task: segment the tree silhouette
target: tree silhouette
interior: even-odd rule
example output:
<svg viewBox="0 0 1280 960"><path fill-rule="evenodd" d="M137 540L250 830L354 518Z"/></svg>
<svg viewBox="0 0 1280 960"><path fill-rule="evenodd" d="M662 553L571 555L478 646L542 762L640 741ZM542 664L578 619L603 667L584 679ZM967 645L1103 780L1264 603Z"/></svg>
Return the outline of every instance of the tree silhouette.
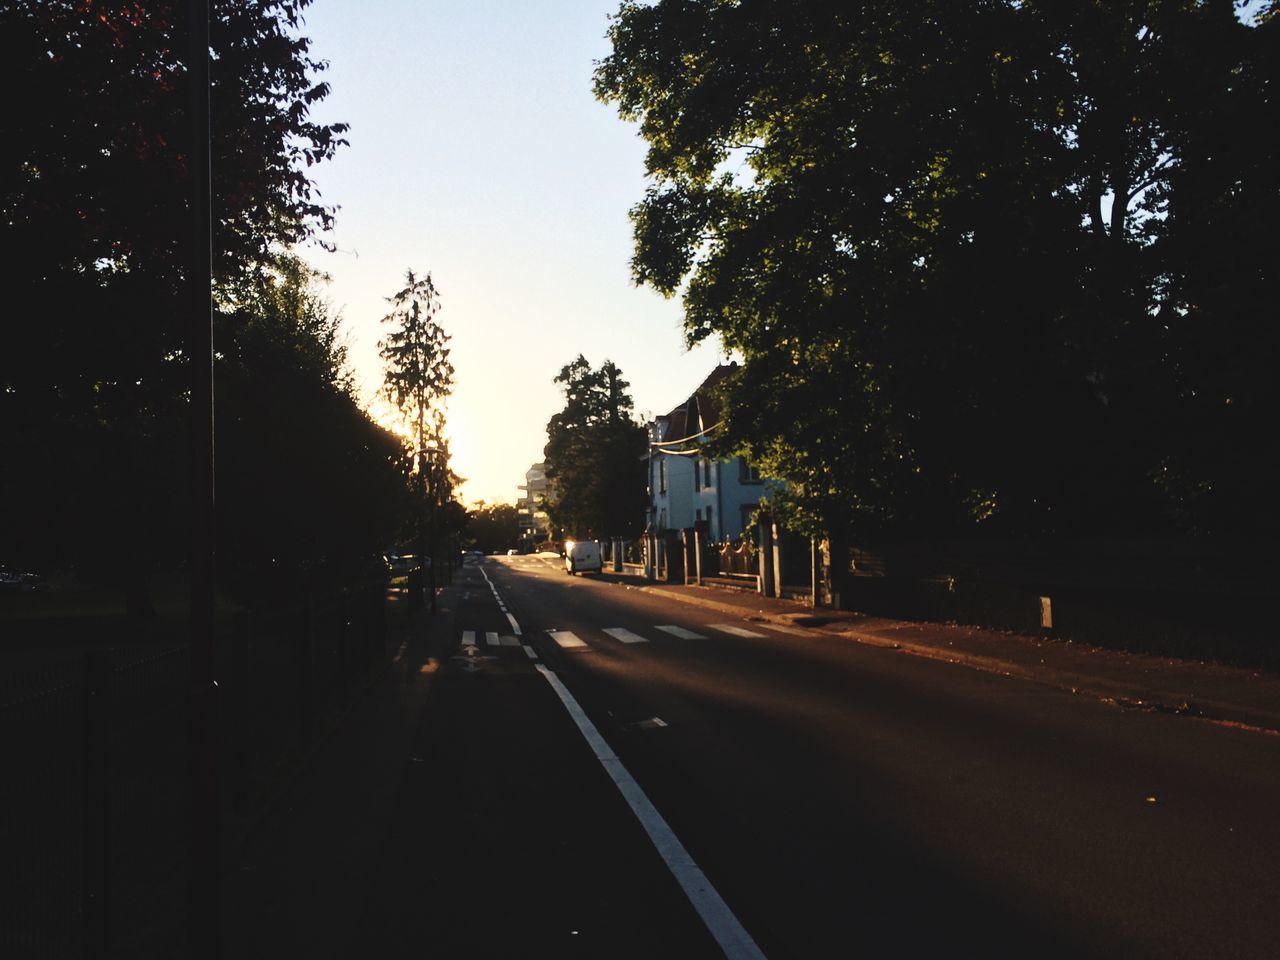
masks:
<svg viewBox="0 0 1280 960"><path fill-rule="evenodd" d="M900 533L1150 531L1172 522L1246 530L1250 510L1278 519L1259 485L1255 437L1278 407L1268 370L1280 359L1280 336L1266 318L1277 287L1268 229L1275 202L1275 149L1255 134L1274 124L1275 17L1244 25L1226 1L1085 5L1032 2L724 4L707 0L624 3L609 29L614 51L596 68L596 93L641 126L651 186L633 211L635 280L682 297L689 340L717 336L746 362L725 384L726 446L791 482L792 497L818 528ZM1213 436L1232 437L1229 471L1222 469ZM1248 489L1247 508L1228 524L1229 507ZM1227 387L1236 362L1250 375ZM1200 258L1208 237L1224 252Z"/></svg>
<svg viewBox="0 0 1280 960"><path fill-rule="evenodd" d="M563 387L565 406L547 424L548 441L544 450L547 476L554 483L546 509L554 527L573 537L637 536L643 524L645 433L632 417L633 402L620 369L608 359L596 370L581 354L553 379Z"/></svg>

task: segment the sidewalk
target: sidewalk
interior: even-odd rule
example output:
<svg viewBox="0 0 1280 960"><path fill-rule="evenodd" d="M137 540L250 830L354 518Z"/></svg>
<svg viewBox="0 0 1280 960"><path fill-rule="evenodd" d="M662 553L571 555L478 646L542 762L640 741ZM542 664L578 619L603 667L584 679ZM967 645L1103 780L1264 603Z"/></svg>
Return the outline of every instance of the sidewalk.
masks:
<svg viewBox="0 0 1280 960"><path fill-rule="evenodd" d="M639 576L605 573L604 580L747 619L800 628L806 632L886 648L1036 682L1116 704L1119 708L1171 713L1280 735L1280 674L1113 650L1039 637L959 625L891 620L853 612L811 608L803 602L762 597L753 592L724 588L650 582Z"/></svg>
<svg viewBox="0 0 1280 960"><path fill-rule="evenodd" d="M321 737L287 789L264 812L224 866L224 956L251 959L284 956L335 957L334 944L345 936L359 903L352 895L374 880L377 855L394 832L406 828L387 816L395 803L433 677L438 646L447 634L448 624L424 615L388 635L390 660L348 707L339 723Z"/></svg>

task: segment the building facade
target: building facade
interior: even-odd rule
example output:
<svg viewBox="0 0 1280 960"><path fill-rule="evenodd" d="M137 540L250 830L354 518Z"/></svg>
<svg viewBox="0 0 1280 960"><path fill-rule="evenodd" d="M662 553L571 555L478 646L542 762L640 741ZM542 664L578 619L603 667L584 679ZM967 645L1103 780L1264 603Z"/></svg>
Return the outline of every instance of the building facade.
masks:
<svg viewBox="0 0 1280 960"><path fill-rule="evenodd" d="M704 522L709 541L722 543L741 537L761 499L769 497L777 482L760 478L757 470L740 457L717 461L699 452L720 421L719 404L711 391L736 365L718 366L689 397L666 414L647 423L649 442L649 513L646 526L654 533L693 527L697 522Z"/></svg>
<svg viewBox="0 0 1280 960"><path fill-rule="evenodd" d="M517 489L521 492L517 502L519 508L521 529L520 536L522 541L533 544L546 540L549 534L549 519L541 504L548 494L549 486L545 463L534 463L526 472L524 484L519 485Z"/></svg>

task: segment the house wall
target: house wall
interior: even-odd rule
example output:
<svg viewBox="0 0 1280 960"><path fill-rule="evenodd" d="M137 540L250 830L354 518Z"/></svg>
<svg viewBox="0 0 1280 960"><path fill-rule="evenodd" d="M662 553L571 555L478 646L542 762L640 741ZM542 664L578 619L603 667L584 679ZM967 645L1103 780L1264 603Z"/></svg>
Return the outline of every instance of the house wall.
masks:
<svg viewBox="0 0 1280 960"><path fill-rule="evenodd" d="M653 521L655 529L679 529L692 526L694 518L692 461L687 457L654 453L650 486L653 493L654 514ZM666 493L661 492L659 472L664 462L666 467Z"/></svg>

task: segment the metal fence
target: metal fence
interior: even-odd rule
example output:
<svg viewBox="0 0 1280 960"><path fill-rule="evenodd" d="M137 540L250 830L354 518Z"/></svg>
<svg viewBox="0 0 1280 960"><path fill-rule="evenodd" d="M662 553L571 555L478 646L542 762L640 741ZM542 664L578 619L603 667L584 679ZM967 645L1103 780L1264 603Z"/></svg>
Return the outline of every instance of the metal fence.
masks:
<svg viewBox="0 0 1280 960"><path fill-rule="evenodd" d="M5 958L172 957L185 954L189 858L190 758L189 744L190 658L186 643L131 643L117 634L39 662L6 654L2 663L24 663L0 674L0 749L5 771L0 776L0 956ZM219 621L218 640L224 839L233 844L288 779L302 755L386 653L385 589L380 583L268 612L240 615Z"/></svg>

